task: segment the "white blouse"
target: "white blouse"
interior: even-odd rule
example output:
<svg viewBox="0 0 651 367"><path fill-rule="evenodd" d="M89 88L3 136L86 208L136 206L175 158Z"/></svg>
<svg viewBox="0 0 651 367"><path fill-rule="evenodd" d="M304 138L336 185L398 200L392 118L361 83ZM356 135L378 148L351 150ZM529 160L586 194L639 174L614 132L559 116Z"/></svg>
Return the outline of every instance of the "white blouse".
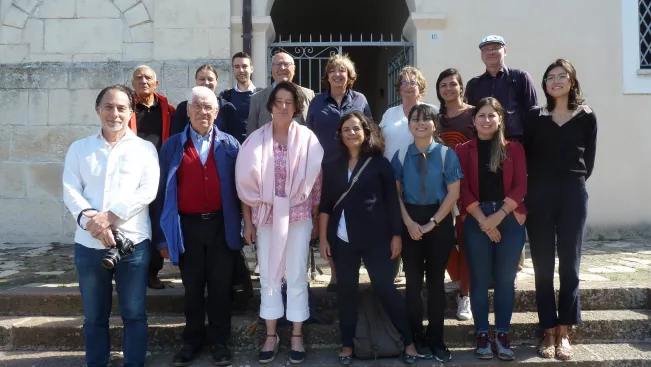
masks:
<svg viewBox="0 0 651 367"><path fill-rule="evenodd" d="M382 133L385 140L385 147L384 156L390 161L391 161L396 151L403 147L406 147L414 141L413 135L409 130L407 116L404 114L402 105L398 105L390 108L385 112L379 125L382 130ZM436 106L430 104L435 110L436 114L438 114L439 110Z"/></svg>

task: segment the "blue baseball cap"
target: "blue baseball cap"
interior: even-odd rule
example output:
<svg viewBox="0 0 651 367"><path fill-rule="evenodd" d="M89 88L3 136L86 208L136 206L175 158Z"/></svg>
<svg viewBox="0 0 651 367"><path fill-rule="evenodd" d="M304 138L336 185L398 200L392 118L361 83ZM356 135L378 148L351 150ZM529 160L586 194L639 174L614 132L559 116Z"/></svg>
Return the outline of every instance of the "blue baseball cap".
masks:
<svg viewBox="0 0 651 367"><path fill-rule="evenodd" d="M487 44L496 43L503 45L501 46L506 46L506 44L503 37L496 35L490 35L481 40L481 41L479 45L479 48Z"/></svg>

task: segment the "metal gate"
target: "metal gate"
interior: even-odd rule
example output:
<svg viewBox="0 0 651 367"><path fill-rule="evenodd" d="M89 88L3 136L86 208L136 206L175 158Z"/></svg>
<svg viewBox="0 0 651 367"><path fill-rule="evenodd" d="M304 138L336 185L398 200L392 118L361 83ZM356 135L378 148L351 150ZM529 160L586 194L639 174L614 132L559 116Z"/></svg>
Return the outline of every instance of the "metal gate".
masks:
<svg viewBox="0 0 651 367"><path fill-rule="evenodd" d="M398 48L398 52L389 62L387 67L388 83L388 99L389 107L401 104L400 96L395 92L395 85L399 70L406 65L411 64L413 60L413 44L401 36L396 40L392 34L386 40L383 34L378 37L371 34L365 37L362 33L358 39L351 34L346 38L342 33L335 37L331 34L325 37L321 35L315 36L310 35L304 42L301 35L293 41L291 35L285 40L280 34L274 42L269 44L268 55L269 59L278 52L285 52L293 57L296 67L294 81L304 87L312 89L317 93L322 92L323 86L321 80L323 69L331 56L344 53L346 47L393 47ZM270 79L269 84L273 82L271 78L271 65L269 64L268 74Z"/></svg>

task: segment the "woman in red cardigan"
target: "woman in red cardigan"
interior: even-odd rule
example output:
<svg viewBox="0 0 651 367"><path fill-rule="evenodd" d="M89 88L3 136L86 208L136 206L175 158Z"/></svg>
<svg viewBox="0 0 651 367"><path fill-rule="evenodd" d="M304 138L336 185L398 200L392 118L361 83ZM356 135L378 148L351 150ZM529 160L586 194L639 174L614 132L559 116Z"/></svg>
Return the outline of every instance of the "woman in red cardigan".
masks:
<svg viewBox="0 0 651 367"><path fill-rule="evenodd" d="M520 257L524 244L526 211L523 202L527 187L527 176L524 150L521 144L507 141L504 136L503 109L495 97L481 99L473 111L473 122L477 130L477 138L458 146L456 150L464 176L461 181L460 208L465 218L463 239L470 272L471 307L475 325L477 341L476 356L482 359L492 359L495 352L501 360L514 360L515 355L509 344L508 335L514 304L514 282ZM491 277L494 281L495 332L490 339L488 318L489 310L488 293Z"/></svg>

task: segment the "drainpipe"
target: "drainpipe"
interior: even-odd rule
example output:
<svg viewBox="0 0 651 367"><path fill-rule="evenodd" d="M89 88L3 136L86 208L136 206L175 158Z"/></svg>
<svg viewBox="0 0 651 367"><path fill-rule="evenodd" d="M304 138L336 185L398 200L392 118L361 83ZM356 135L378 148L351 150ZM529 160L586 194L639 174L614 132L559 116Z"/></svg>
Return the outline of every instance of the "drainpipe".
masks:
<svg viewBox="0 0 651 367"><path fill-rule="evenodd" d="M243 51L252 56L252 9L251 0L243 0L242 24L243 28L243 35L242 33L243 41Z"/></svg>

